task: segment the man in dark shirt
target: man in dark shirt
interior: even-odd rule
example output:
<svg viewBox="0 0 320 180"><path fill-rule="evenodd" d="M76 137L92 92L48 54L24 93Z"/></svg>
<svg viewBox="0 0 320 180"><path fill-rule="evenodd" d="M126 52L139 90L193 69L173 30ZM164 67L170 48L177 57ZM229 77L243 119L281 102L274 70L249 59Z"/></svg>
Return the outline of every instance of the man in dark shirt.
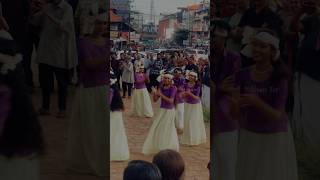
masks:
<svg viewBox="0 0 320 180"><path fill-rule="evenodd" d="M242 17L238 26L244 28L245 26L249 26L253 28L257 29L261 28L270 29L277 33L277 37L282 35L282 21L279 15L272 10L269 6L269 1L267 0L254 0L254 7L251 8L246 11Z"/></svg>
<svg viewBox="0 0 320 180"><path fill-rule="evenodd" d="M195 60L194 56L190 56L188 59L188 64L186 66L185 70L193 71L199 74L199 69L197 65L195 64Z"/></svg>
<svg viewBox="0 0 320 180"><path fill-rule="evenodd" d="M256 30L266 29L270 29L276 33L280 40L282 39L282 24L283 24L282 20L279 15L272 10L269 5L269 0L254 0L254 6L246 11L245 12L242 17L239 23L238 28L239 26L238 31L239 35L237 36L243 36L244 29L246 26L252 28ZM242 56L242 65L245 67L252 65L252 62L244 56Z"/></svg>
<svg viewBox="0 0 320 180"><path fill-rule="evenodd" d="M150 78L150 83L151 87L159 87L159 81L158 83L157 78L160 74L160 71L164 69L163 61L161 57L161 54L158 54L157 57L157 59L153 61L153 62L151 66L149 78Z"/></svg>
<svg viewBox="0 0 320 180"><path fill-rule="evenodd" d="M120 80L121 73L120 66L120 60L117 59L116 53L113 52L111 55L111 66L114 73L117 78L117 82L116 82L118 86L119 90L120 88L120 82L119 84Z"/></svg>
<svg viewBox="0 0 320 180"><path fill-rule="evenodd" d="M293 22L295 22L295 30L300 32L305 35L301 42L298 54L297 62L296 66L296 70L305 74L315 80L320 81L320 75L319 71L320 61L319 63L320 57L320 7L319 5L320 3L312 0L305 0L302 6L301 12L297 12L297 16ZM304 14L306 15L299 23L298 19Z"/></svg>

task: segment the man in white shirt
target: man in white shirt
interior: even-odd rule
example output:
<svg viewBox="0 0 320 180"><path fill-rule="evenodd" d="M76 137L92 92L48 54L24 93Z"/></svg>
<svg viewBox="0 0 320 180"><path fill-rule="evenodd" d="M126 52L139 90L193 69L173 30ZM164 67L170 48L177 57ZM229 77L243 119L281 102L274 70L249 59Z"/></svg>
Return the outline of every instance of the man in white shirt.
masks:
<svg viewBox="0 0 320 180"><path fill-rule="evenodd" d="M43 4L34 8L39 8L40 12L36 13L33 18L33 22L41 27L41 32L39 45L37 53L37 61L39 64L39 71L40 83L42 90L42 107L39 112L40 114L45 115L50 114L50 95L52 91L54 83L54 76L56 76L58 87L58 100L59 112L57 117L63 118L66 114L66 104L68 84L70 70L77 66L77 56L73 12L72 7L64 0L47 0L47 4Z"/></svg>

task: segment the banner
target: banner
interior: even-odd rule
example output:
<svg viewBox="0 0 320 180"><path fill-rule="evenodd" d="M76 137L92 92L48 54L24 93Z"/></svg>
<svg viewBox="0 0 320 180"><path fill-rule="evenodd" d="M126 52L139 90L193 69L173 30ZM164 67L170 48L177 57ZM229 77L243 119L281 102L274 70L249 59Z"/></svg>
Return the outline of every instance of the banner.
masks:
<svg viewBox="0 0 320 180"><path fill-rule="evenodd" d="M119 32L117 31L110 31L110 39L117 39L119 35Z"/></svg>

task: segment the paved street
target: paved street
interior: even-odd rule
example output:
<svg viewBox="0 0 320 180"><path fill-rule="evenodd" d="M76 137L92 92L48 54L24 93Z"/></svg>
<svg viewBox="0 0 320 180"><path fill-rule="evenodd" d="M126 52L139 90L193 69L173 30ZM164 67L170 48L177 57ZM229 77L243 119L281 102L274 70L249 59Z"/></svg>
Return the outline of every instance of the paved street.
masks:
<svg viewBox="0 0 320 180"><path fill-rule="evenodd" d="M41 180L103 180L103 178L98 178L93 176L74 174L66 171L65 163L65 152L66 142L68 123L68 119L58 119L53 116L39 117L43 127L44 133L47 144L47 150L45 154L41 159ZM129 142L130 154L132 160L135 159L152 160L151 156L145 156L141 153L142 145L150 127L152 119L146 119L133 118L129 116L130 106L130 102L125 99L125 104L126 112L124 113L125 125L127 130L127 134ZM209 158L210 147L208 139L208 143L197 147L189 147L181 146L181 153L186 163L186 180L208 180L208 172L206 168ZM111 180L121 180L124 167L126 167L128 162L111 162ZM39 95L40 97L39 89L38 88L33 96L36 107L39 107L40 101ZM57 112L56 101L56 94L52 99L53 102L52 113ZM209 137L209 125L207 124L208 137ZM68 102L72 102L72 95L71 96ZM74 89L69 92L73 94ZM106 162L106 168L108 167Z"/></svg>

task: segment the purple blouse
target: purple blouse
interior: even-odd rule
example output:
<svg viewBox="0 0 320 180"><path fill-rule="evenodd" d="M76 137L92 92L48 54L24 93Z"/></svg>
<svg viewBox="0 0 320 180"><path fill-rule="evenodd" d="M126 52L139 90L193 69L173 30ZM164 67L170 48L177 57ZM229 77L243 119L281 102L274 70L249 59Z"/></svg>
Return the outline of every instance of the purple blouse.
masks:
<svg viewBox="0 0 320 180"><path fill-rule="evenodd" d="M175 97L177 92L177 88L174 86L172 86L168 88L161 87L161 91L166 97L171 98L171 99ZM174 107L174 103L170 103L162 99L161 98L161 103L160 108L169 109L173 109Z"/></svg>
<svg viewBox="0 0 320 180"><path fill-rule="evenodd" d="M183 92L185 92L185 79L183 78L173 78L174 83L175 87L176 85L177 91L175 98L175 104L185 103L184 102L184 97L182 95Z"/></svg>
<svg viewBox="0 0 320 180"><path fill-rule="evenodd" d="M186 96L185 98L185 102L191 104L195 104L200 103L200 96L201 86L198 84L197 84L192 87L190 87L187 83L185 86L186 91L190 90L192 94L199 97L199 99L195 99L189 96Z"/></svg>
<svg viewBox="0 0 320 180"><path fill-rule="evenodd" d="M146 88L145 81L146 79L145 74L141 73L135 73L135 82L134 84L136 89L141 89ZM142 82L136 82L138 81L144 81Z"/></svg>
<svg viewBox="0 0 320 180"><path fill-rule="evenodd" d="M216 89L214 96L215 96L213 105L215 110L214 117L214 126L213 124L214 133L228 132L233 131L238 129L239 127L238 121L231 116L230 111L230 102L227 97L220 89L222 83L225 78L231 76L235 76L236 72L240 71L241 66L241 62L240 55L236 53L229 51L225 51L223 58L213 64L212 68L213 70L213 74L212 79L215 83Z"/></svg>
<svg viewBox="0 0 320 180"><path fill-rule="evenodd" d="M0 85L0 137L4 127L5 123L8 117L11 105L10 100L11 96L11 92L9 88L3 85Z"/></svg>
<svg viewBox="0 0 320 180"><path fill-rule="evenodd" d="M107 42L105 47L99 47L94 44L89 40L85 38L80 38L79 40L78 47L79 45L78 51L79 55L80 73L80 83L86 88L99 86L106 85L108 84L107 69L107 58L109 57L107 44ZM96 59L98 58L105 58L106 62L106 66L101 66L93 69L89 68L84 65L84 61L87 60L91 60Z"/></svg>
<svg viewBox="0 0 320 180"><path fill-rule="evenodd" d="M258 133L267 133L286 132L288 129L288 117L285 112L285 108L288 94L288 80L284 78L280 79L272 80L271 78L264 81L257 81L253 80L249 68L247 68L239 73L237 81L239 84L241 90L241 94L254 94L261 98L264 102L268 104L274 108L283 112L282 120L271 120L264 116L254 107L247 105L241 107L241 112L243 117L240 122L240 126L245 129Z"/></svg>

